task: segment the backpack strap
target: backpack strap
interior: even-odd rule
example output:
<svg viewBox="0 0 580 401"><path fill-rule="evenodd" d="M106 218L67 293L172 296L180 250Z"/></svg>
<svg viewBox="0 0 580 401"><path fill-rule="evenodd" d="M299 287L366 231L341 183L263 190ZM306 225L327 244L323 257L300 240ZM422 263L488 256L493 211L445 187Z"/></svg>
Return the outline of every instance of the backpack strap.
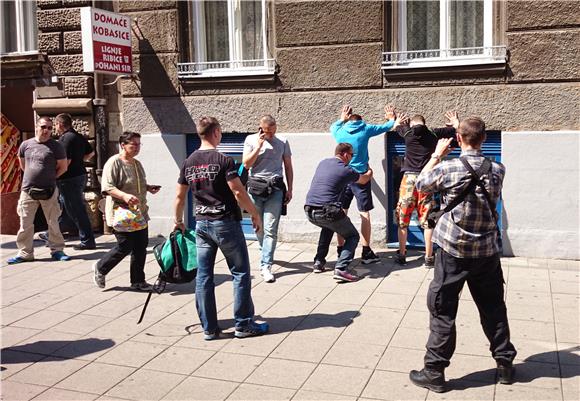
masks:
<svg viewBox="0 0 580 401"><path fill-rule="evenodd" d="M472 180L474 180L475 184L480 187L485 197L492 214L497 224L499 217L496 210L496 206L494 202L493 202L489 193L481 181L481 176L486 173L490 173L492 165L490 159L486 158L480 167L477 172L473 168L465 158L461 157L459 158L463 164L472 175Z"/></svg>
<svg viewBox="0 0 580 401"><path fill-rule="evenodd" d="M183 264L181 252L179 247L179 243L178 234L182 237L182 233L179 231L175 231L170 234L170 238L172 250L176 267L173 271L173 278L177 280L181 279L181 273L183 270Z"/></svg>
<svg viewBox="0 0 580 401"><path fill-rule="evenodd" d="M155 283L149 292L141 313L140 317L137 323L139 325L142 321L146 312L148 305L152 296L153 292L160 294L164 291L166 286L166 282L161 279L162 274L160 273ZM174 240L175 232L171 232L169 240L172 248L173 257L176 262L178 259L177 257L178 255L172 245L177 242ZM179 256L179 260L181 259Z"/></svg>
<svg viewBox="0 0 580 401"><path fill-rule="evenodd" d="M466 167L471 174L471 180L468 185L464 187L460 194L449 203L444 209L439 211L435 213L434 220L436 221L444 214L452 210L458 205L463 202L468 194L473 191L475 187L478 183L482 185L480 179L481 175L491 170L491 164L490 160L486 158L483 163L480 167L476 173L471 166L463 157L459 158ZM486 192L488 197L489 195L484 187L485 194ZM494 213L494 217L497 219L496 215ZM494 207L491 211L495 211Z"/></svg>

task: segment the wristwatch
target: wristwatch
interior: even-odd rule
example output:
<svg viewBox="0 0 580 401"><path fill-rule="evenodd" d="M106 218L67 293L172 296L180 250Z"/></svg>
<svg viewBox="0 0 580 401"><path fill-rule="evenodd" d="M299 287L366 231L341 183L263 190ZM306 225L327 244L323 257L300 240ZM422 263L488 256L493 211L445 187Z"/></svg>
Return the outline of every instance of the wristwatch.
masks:
<svg viewBox="0 0 580 401"><path fill-rule="evenodd" d="M441 161L441 157L438 155L434 153L431 155L431 159L435 159L440 162Z"/></svg>

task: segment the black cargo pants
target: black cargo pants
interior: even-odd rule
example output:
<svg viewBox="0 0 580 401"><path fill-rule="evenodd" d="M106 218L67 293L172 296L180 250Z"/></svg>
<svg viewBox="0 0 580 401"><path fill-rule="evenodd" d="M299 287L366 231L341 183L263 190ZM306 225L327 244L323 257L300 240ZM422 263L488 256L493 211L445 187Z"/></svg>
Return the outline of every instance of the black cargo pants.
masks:
<svg viewBox="0 0 580 401"><path fill-rule="evenodd" d="M428 291L427 302L430 313L430 334L426 345L427 351L424 359L425 367L437 370L441 370L448 366L456 347L456 327L455 323L458 307L460 293L466 281L479 312L481 324L485 334L490 343L490 350L494 359L499 363L512 362L516 355L516 351L510 340L510 334L506 308L504 300L504 283L499 254L488 257L478 258L456 258L447 253L441 248L436 251L434 278Z"/></svg>

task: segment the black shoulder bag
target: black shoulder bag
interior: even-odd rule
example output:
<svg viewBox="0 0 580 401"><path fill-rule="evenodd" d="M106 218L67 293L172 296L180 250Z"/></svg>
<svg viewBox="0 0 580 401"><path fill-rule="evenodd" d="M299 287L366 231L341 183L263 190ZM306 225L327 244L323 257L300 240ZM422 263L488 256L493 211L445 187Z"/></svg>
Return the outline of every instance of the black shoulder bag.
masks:
<svg viewBox="0 0 580 401"><path fill-rule="evenodd" d="M427 219L429 228L434 228L442 215L450 211L465 200L467 194L473 191L476 185L481 187L484 193L491 209L494 217L497 223L497 214L490 196L480 179L483 174L491 171L491 159L485 158L479 169L475 171L465 158L459 157L460 160L471 174L471 181L456 198L451 201L443 210L434 210L430 212Z"/></svg>

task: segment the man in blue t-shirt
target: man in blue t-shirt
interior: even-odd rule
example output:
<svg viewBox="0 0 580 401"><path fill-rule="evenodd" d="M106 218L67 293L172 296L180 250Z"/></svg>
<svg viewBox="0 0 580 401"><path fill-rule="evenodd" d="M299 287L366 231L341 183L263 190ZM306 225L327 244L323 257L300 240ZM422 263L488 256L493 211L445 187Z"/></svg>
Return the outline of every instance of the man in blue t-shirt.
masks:
<svg viewBox="0 0 580 401"><path fill-rule="evenodd" d="M360 174L366 173L369 167L368 143L371 138L382 134L392 129L395 123L394 106L386 106L385 110L387 122L380 125L367 124L359 114L353 114L351 106L345 105L341 111L340 119L331 125L331 132L337 144L342 142L351 144L353 148L353 156L349 166ZM359 213L361 217L361 230L363 250L361 260L363 264L367 264L380 261L370 247L371 233L370 211L374 208L372 197L371 183L369 179L365 184L352 183L346 187L341 200L344 209L349 209L352 198L356 196ZM342 241L339 236L339 243L338 252L341 253Z"/></svg>
<svg viewBox="0 0 580 401"><path fill-rule="evenodd" d="M319 239L317 251L314 261L313 269L314 273L323 273L331 240L335 232L344 238L344 242L334 270L334 279L347 282L358 281L357 273L347 268L354 258L354 252L359 242L359 234L344 211L340 200L341 194L346 186L356 182L357 184L364 185L369 182L372 176L372 169L368 168L364 174L360 174L348 165L353 158L353 146L347 143L339 143L335 149L335 157L322 160L319 164L313 178L307 195L304 209L307 217L311 223L322 228Z"/></svg>

